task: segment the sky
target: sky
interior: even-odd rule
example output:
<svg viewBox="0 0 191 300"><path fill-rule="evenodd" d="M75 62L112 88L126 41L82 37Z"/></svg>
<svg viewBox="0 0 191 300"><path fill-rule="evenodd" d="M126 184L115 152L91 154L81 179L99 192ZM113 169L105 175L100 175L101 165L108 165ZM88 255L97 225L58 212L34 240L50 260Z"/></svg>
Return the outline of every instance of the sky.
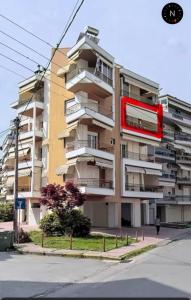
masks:
<svg viewBox="0 0 191 300"><path fill-rule="evenodd" d="M190 35L191 21L191 1L185 0L180 0L175 2L181 5L184 11L184 16L181 22L175 25L170 25L163 21L161 14L163 6L171 1L157 0L85 0L85 1L80 11L62 43L62 47L70 47L74 45L80 32L88 25L99 29L100 46L102 47L115 57L115 61L123 66L160 84L161 94L167 93L191 103L191 39ZM0 13L46 40L51 44L55 46L64 30L68 18L71 13L77 0L34 0L30 1L18 0L1 1ZM17 100L18 96L18 83L23 78L4 70L0 66L0 101L1 105L0 116L0 132L8 128L11 119L15 118L15 111L9 107L11 103ZM26 44L46 56L50 58L51 48L8 22L0 17L0 30L10 35ZM32 72L6 59L1 54L5 55L23 64L30 69L35 71L36 65L0 44L0 64L7 67L25 77L32 75ZM47 60L30 51L4 35L0 31L0 42L8 45L43 65L47 65Z"/></svg>

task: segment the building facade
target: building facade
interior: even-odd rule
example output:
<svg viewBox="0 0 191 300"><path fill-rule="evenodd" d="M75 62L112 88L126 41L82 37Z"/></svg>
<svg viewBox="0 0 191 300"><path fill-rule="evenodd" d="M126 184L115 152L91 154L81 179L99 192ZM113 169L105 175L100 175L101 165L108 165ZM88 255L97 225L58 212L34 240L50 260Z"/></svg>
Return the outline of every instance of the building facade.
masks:
<svg viewBox="0 0 191 300"><path fill-rule="evenodd" d="M44 208L39 206L40 188L49 183L63 184L67 181L73 181L88 198L82 208L84 214L91 218L93 226L110 227L133 226L138 227L145 224L153 224L157 211L166 219L168 207L166 196L170 196L168 182L164 174L169 174L169 159L164 160L163 151L169 152L169 141L166 137L166 127L163 134L163 116L166 126L171 126L166 115L163 98L158 99L159 85L155 82L124 68L116 63L114 57L106 51L99 45L98 30L88 27L86 31L80 34L76 44L71 48L63 48L57 51L48 74L41 80L41 70L37 71L35 75L19 83L19 99L11 105L21 117L21 122L19 138L19 197L26 197L26 208L23 212L23 220L32 225L37 224L45 212ZM14 179L14 147L9 147L11 140L10 136L4 141L2 165L4 185L6 189L7 199L13 199ZM175 165L175 161L173 152L167 158L172 157L170 166ZM188 185L179 183L188 194ZM179 165L187 166L186 162L181 161ZM179 152L182 143L172 142L179 145ZM26 105L31 98L30 104ZM183 147L189 148L187 144Z"/></svg>
<svg viewBox="0 0 191 300"><path fill-rule="evenodd" d="M188 103L169 95L164 95L159 98L159 102L163 105L163 112L164 116L163 121L163 137L160 149L156 153L158 161L162 163L163 174L160 180L160 184L163 190L163 199L157 201L157 210L160 217L163 222L186 222L191 221L191 182L190 178L191 172L191 105Z"/></svg>

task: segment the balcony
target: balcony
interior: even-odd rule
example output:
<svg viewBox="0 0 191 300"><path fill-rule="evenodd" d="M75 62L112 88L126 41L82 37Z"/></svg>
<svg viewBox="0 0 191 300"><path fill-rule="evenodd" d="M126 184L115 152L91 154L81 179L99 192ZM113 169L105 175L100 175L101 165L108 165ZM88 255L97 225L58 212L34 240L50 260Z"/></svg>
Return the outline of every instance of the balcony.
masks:
<svg viewBox="0 0 191 300"><path fill-rule="evenodd" d="M155 158L153 154L145 154L133 152L128 152L130 151L123 153L122 156L123 158L127 158L135 160L139 160L143 161L154 162L155 160Z"/></svg>
<svg viewBox="0 0 191 300"><path fill-rule="evenodd" d="M113 113L105 107L104 106L97 103L96 105L91 103L77 103L72 106L67 108L66 109L66 123L70 123L78 119L85 119L89 118L97 120L99 122L101 122L112 127L114 126L113 115Z"/></svg>
<svg viewBox="0 0 191 300"><path fill-rule="evenodd" d="M123 159L122 161L124 173L125 175L125 167L127 166L138 167L143 169L143 172L141 173L146 173L147 168L148 169L152 170L153 174L156 173L156 175L160 176L160 173L162 169L162 165L158 163L155 163L155 159L154 155L150 154L143 154L134 152L130 152L128 151L123 153L122 154Z"/></svg>
<svg viewBox="0 0 191 300"><path fill-rule="evenodd" d="M37 116L42 113L42 112L44 108L44 99L42 98L35 98L31 100L30 97L29 99L21 101L22 100L18 101L17 109L17 113L23 115L27 116L28 117L33 117L33 112L34 108L36 110L36 114Z"/></svg>
<svg viewBox="0 0 191 300"><path fill-rule="evenodd" d="M41 127L40 129L36 128L35 130L29 130L25 129L21 130L23 129L20 130L19 139L20 140L28 139L33 137L33 135L35 136L35 140L38 141L42 139L43 137L43 130Z"/></svg>
<svg viewBox="0 0 191 300"><path fill-rule="evenodd" d="M191 204L191 195L183 195L181 196L177 196L175 197L175 201L180 204Z"/></svg>
<svg viewBox="0 0 191 300"><path fill-rule="evenodd" d="M132 93L129 93L129 91L124 89L122 90L121 91L121 96L125 96L131 98L132 98L145 103L151 105L156 104L156 100L155 102L152 98L147 98L143 96Z"/></svg>
<svg viewBox="0 0 191 300"><path fill-rule="evenodd" d="M163 140L168 140L173 141L174 139L174 132L166 129L163 129Z"/></svg>
<svg viewBox="0 0 191 300"><path fill-rule="evenodd" d="M76 179L72 179L69 181L71 181L76 185L78 186L82 193L96 195L110 196L114 195L113 181L109 180L104 180L92 178L80 178Z"/></svg>
<svg viewBox="0 0 191 300"><path fill-rule="evenodd" d="M157 131L157 124L144 120L141 120L137 118L129 116L127 116L126 119L126 121L128 125L138 129L143 129L150 132L156 133Z"/></svg>
<svg viewBox="0 0 191 300"><path fill-rule="evenodd" d="M66 147L66 157L67 159L74 158L78 156L88 156L86 155L98 157L109 160L114 160L113 147L111 146L103 146L105 145L100 146L90 142L87 140L76 140L78 141L67 142Z"/></svg>
<svg viewBox="0 0 191 300"><path fill-rule="evenodd" d="M185 116L179 113L173 112L174 111L170 111L168 112L164 112L164 118L171 123L174 124L174 122L184 126L185 124L187 127L191 127L191 118Z"/></svg>
<svg viewBox="0 0 191 300"><path fill-rule="evenodd" d="M125 191L123 191L123 196L133 198L163 198L163 193L161 192L161 188L158 186L147 186L139 184L125 184Z"/></svg>
<svg viewBox="0 0 191 300"><path fill-rule="evenodd" d="M191 155L185 155L187 154L179 155L177 153L176 158L176 162L179 163L191 164Z"/></svg>
<svg viewBox="0 0 191 300"><path fill-rule="evenodd" d="M161 177L159 177L159 184L160 186L175 187L176 177L176 175L175 174L171 174L169 173L163 172Z"/></svg>
<svg viewBox="0 0 191 300"><path fill-rule="evenodd" d="M177 177L177 184L187 185L191 185L191 177Z"/></svg>
<svg viewBox="0 0 191 300"><path fill-rule="evenodd" d="M166 149L159 148L157 149L156 147L155 152L155 156L156 160L163 161L175 161L175 153L171 151L166 150Z"/></svg>
<svg viewBox="0 0 191 300"><path fill-rule="evenodd" d="M187 146L191 146L191 134L179 132L175 132L175 138L174 138L176 143L181 144ZM190 131L191 133L191 130Z"/></svg>
<svg viewBox="0 0 191 300"><path fill-rule="evenodd" d="M79 91L83 91L88 92L88 94L94 93L99 97L104 97L102 98L109 96L113 94L112 81L112 79L105 76L105 75L94 68L78 68L78 67L73 70L67 73L66 76L66 89L74 93L76 93Z"/></svg>

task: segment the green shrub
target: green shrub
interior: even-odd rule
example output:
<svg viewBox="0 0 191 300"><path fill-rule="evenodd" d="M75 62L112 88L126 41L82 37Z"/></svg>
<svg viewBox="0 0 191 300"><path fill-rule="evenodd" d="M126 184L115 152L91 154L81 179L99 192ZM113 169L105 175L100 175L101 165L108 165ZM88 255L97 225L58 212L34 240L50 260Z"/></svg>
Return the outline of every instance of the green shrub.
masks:
<svg viewBox="0 0 191 300"><path fill-rule="evenodd" d="M48 236L57 235L62 235L71 234L71 232L74 237L84 237L88 235L90 231L91 225L90 219L84 216L81 211L73 209L73 210L66 212L62 219L61 219L54 213L48 214L44 216L40 222L40 227L44 233Z"/></svg>
<svg viewBox="0 0 191 300"><path fill-rule="evenodd" d="M74 237L84 237L89 235L91 226L91 223L89 218L84 216L80 210L78 210L74 209L73 211L67 212L63 221L64 227L66 232L67 227L71 231Z"/></svg>
<svg viewBox="0 0 191 300"><path fill-rule="evenodd" d="M2 222L13 221L13 214L14 216L13 209L13 205L12 203L2 202L4 203L0 203L0 221Z"/></svg>
<svg viewBox="0 0 191 300"><path fill-rule="evenodd" d="M62 226L58 217L55 213L49 213L51 214L47 214L41 219L40 224L39 228L48 236L57 235L63 235L64 233L64 231L63 226Z"/></svg>

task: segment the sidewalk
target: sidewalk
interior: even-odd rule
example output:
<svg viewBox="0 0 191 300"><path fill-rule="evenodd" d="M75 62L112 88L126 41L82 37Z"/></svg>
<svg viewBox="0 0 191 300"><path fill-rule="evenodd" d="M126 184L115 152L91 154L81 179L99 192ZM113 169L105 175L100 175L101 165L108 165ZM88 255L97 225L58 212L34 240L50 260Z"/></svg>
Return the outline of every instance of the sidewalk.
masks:
<svg viewBox="0 0 191 300"><path fill-rule="evenodd" d="M191 233L191 229L176 229L162 228L161 236L157 237L155 235L155 228L151 227L145 231L145 236L143 241L142 236L139 236L139 242L130 245L125 247L118 248L105 252L101 252L82 250L58 250L50 248L42 248L41 246L35 245L31 243L23 244L19 245L18 248L19 252L25 254L38 254L43 255L60 256L64 256L80 258L85 258L106 259L120 261L126 256L136 250L140 250L152 245L155 246L165 245L174 239L184 235L189 232ZM108 230L104 229L105 233L109 233L113 234L116 232L113 230ZM132 229L132 233L137 230L133 228L129 228ZM129 234L129 229L127 229L129 235L133 236L133 234ZM125 234L126 230L123 230L123 234ZM99 228L99 232L101 231ZM98 232L98 230L95 231Z"/></svg>

